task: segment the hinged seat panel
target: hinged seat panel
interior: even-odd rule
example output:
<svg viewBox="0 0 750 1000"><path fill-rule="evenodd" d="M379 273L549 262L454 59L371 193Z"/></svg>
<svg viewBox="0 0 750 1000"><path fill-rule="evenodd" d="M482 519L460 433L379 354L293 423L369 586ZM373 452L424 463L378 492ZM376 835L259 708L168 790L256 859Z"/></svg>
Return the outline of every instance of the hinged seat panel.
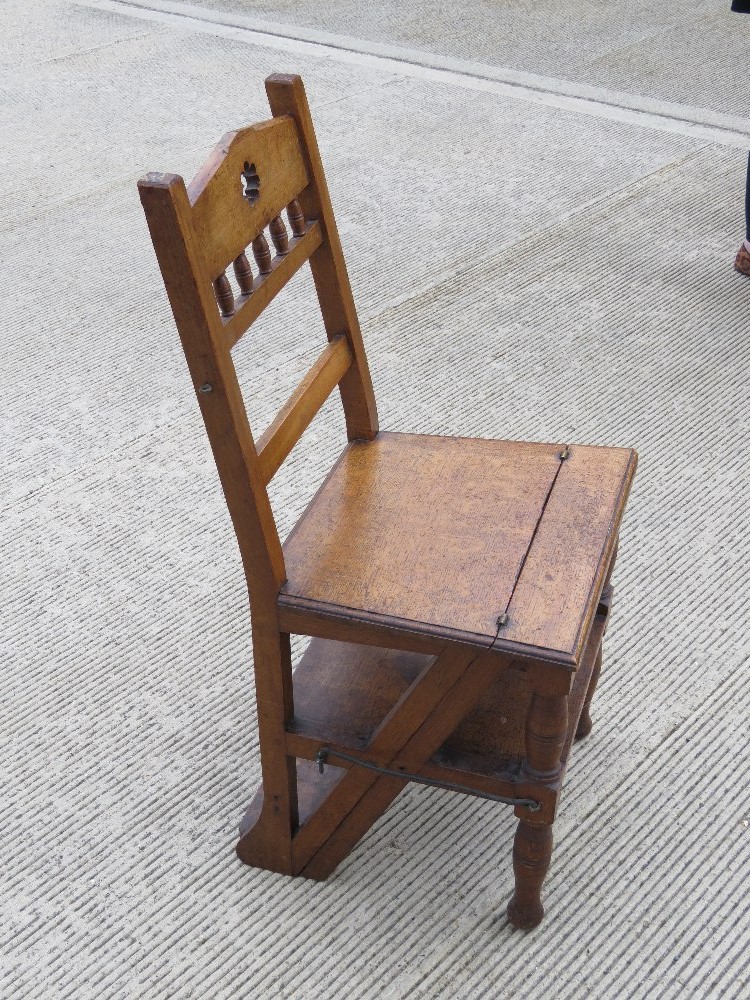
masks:
<svg viewBox="0 0 750 1000"><path fill-rule="evenodd" d="M355 442L347 447L333 471L285 543L284 552L288 580L282 589L283 602L297 598L339 608L348 608L382 620L418 623L490 646L498 632L497 618L505 611L558 468L561 445L463 439L381 432L373 442Z"/></svg>
<svg viewBox="0 0 750 1000"><path fill-rule="evenodd" d="M633 453L628 450L571 446L564 461L560 459L565 446L399 434L381 432L373 442L351 443L283 546L288 578L279 595L281 606L348 614L366 621L406 626L497 648L546 650L574 666L597 600L596 583L601 585L634 469ZM497 619L507 612L507 622L500 626Z"/></svg>
<svg viewBox="0 0 750 1000"><path fill-rule="evenodd" d="M631 449L572 445L560 469L511 601L508 624L501 632L501 640L569 653L575 661L579 660L615 544L620 523L636 466L636 455Z"/></svg>

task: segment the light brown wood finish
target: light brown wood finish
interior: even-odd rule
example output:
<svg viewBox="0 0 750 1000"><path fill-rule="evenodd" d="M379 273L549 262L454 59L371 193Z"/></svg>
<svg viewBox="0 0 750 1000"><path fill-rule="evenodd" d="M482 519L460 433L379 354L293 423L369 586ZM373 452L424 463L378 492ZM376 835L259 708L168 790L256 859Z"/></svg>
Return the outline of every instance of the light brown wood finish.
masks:
<svg viewBox="0 0 750 1000"><path fill-rule="evenodd" d="M294 198L287 207L287 214L292 232L295 237L303 236L305 229L305 219L304 214L298 200Z"/></svg>
<svg viewBox="0 0 750 1000"><path fill-rule="evenodd" d="M269 442L265 468L259 459L229 352L232 345L310 255L318 256L313 268L329 341L343 334L355 363L345 366L342 396L348 429L371 437L377 429L370 377L302 82L291 78L272 84L276 99L292 108L293 118L274 107L274 121L227 134L188 188L179 176L150 174L138 183L141 199L191 373L241 551L251 600L254 659L264 796L252 843L255 861L276 871L291 872L291 839L298 822L296 761L286 753L285 728L293 713L288 634L280 627L277 594L286 574L281 548L266 489L268 470L278 456L280 442L288 449L295 424L301 427L316 393L341 362L341 348L333 348L334 361L325 367L325 378L308 390L282 418L276 443ZM217 278L223 313L230 313L225 268L238 259L248 285L243 257L250 244L261 275L226 323L220 318L212 284ZM277 223L274 228L281 253L273 260L262 230L287 207L296 237L286 243ZM356 364L356 377L348 375Z"/></svg>
<svg viewBox="0 0 750 1000"><path fill-rule="evenodd" d="M317 222L313 222L303 236L291 240L289 250L285 256L272 258L269 273L256 276L250 296L241 296L235 302L235 314L225 322L224 328L225 342L229 348L234 346L295 273L301 268L320 245L322 238L321 230Z"/></svg>
<svg viewBox="0 0 750 1000"><path fill-rule="evenodd" d="M351 444L285 543L287 579L280 594L283 608L334 613L345 609L364 624L411 625L426 633L483 646L497 638L496 647L514 655L534 655L576 666L581 654L579 643L583 619L588 629L598 599L597 580L607 567L612 523L618 523L634 469L633 453L627 449L571 448L571 459L559 460L563 446L383 433L372 444ZM508 611L508 623L499 629L498 617Z"/></svg>
<svg viewBox="0 0 750 1000"><path fill-rule="evenodd" d="M511 797L520 821L514 848L516 890L508 912L517 926L533 927L544 914L539 893L551 852L551 830L572 742L587 730L610 602L617 534L636 464L633 451L614 449L379 433L370 374L307 101L299 78L275 76L266 83L274 120L227 135L188 189L176 175L149 175L139 183L141 198L242 554L250 598L262 783L243 819L237 853L247 863L288 874L325 878L412 778L436 781L470 794ZM310 263L329 344L256 445L251 433L231 356L233 345L306 260ZM266 487L336 384L340 389L349 442L282 550ZM293 677L290 646L291 631L314 637ZM225 272L231 262L240 292L236 298ZM322 751L330 756L321 775L314 764ZM247 261L250 246L258 274ZM268 226L275 257L263 232Z"/></svg>
<svg viewBox="0 0 750 1000"><path fill-rule="evenodd" d="M258 268L259 274L264 276L270 273L272 268L272 259L270 249L267 241L263 232L261 232L252 240L252 251Z"/></svg>
<svg viewBox="0 0 750 1000"><path fill-rule="evenodd" d="M233 267L235 275L240 291L242 297L250 295L252 293L254 285L254 278L250 263L244 251L233 261Z"/></svg>
<svg viewBox="0 0 750 1000"><path fill-rule="evenodd" d="M299 193L308 183L308 175L297 129L290 117L279 117L274 120L226 134L187 189L192 206L191 227L209 277L216 278ZM260 180L258 200L252 203L242 194L242 176L245 163L254 163Z"/></svg>
<svg viewBox="0 0 750 1000"><path fill-rule="evenodd" d="M295 598L331 607L346 607L375 622L420 622L449 639L455 632L485 648L498 634L497 618L506 608L549 491L559 468L559 446L387 433L382 431L371 444L352 443L284 545L288 579L281 591L287 604Z"/></svg>
<svg viewBox="0 0 750 1000"><path fill-rule="evenodd" d="M360 328L310 112L303 84L298 76L273 75L266 80L267 95L274 117L289 115L296 121L302 142L303 157L311 183L299 193L298 201L306 218L319 220L324 232L324 240L310 259L310 263L328 339L342 333L347 337L354 361L340 385L349 440L374 438L378 430L377 408Z"/></svg>
<svg viewBox="0 0 750 1000"><path fill-rule="evenodd" d="M408 716L400 701L388 716L362 754L363 758L394 770L417 773L464 716L469 712L497 676L508 664L507 659L489 651L482 653L470 652L468 663L466 650L449 648L434 663L433 672L420 675L404 697L405 703L409 696L419 704ZM361 782L366 774L367 787L372 789L367 798L362 795L304 868L304 874L321 880L328 876L399 793L406 781L389 776L378 776L371 771L357 771L353 769L341 783L351 776ZM449 668L436 678L439 682L434 703L425 705L422 680L425 675L431 678L441 665ZM412 731L401 747L397 747L407 728L402 726L398 739L394 740L388 728L394 719L400 721L406 715ZM420 718L424 720L418 726L413 723Z"/></svg>
<svg viewBox="0 0 750 1000"><path fill-rule="evenodd" d="M312 640L294 674L294 717L288 728L287 749L297 757L313 759L322 745L367 757L366 748L378 723L386 716L429 661L425 654L334 641ZM426 778L465 786L479 793L537 798L546 804L533 818L550 822L554 819L554 802L547 794L549 782L537 783L521 773L526 751L525 725L536 683L533 670L525 660L511 660L429 759L419 769L419 774ZM600 649L606 619L596 616L588 648L570 687L563 685L560 692L568 692L568 729L561 755L561 766L566 764ZM333 760L338 766L349 768L348 762ZM394 766L404 763L397 755Z"/></svg>
<svg viewBox="0 0 750 1000"><path fill-rule="evenodd" d="M288 234L281 216L276 216L269 225L269 229L276 252L280 256L284 256L288 251L289 247Z"/></svg>
<svg viewBox="0 0 750 1000"><path fill-rule="evenodd" d="M350 614L347 608L336 609L326 608L321 611L318 605L312 602L307 603L294 599L294 604L286 605L284 595L280 593L278 610L281 627L290 633L342 641L438 655L445 645L444 639L422 631L417 623L397 627L381 623L365 623Z"/></svg>
<svg viewBox="0 0 750 1000"><path fill-rule="evenodd" d="M228 317L234 314L235 309L234 296L231 286L224 271L213 282L214 290L222 316Z"/></svg>
<svg viewBox="0 0 750 1000"><path fill-rule="evenodd" d="M350 366L352 359L346 339L341 334L330 342L298 387L258 442L258 451L262 478L266 484L271 480L318 411Z"/></svg>
<svg viewBox="0 0 750 1000"><path fill-rule="evenodd" d="M501 635L506 642L521 641L529 645L567 652L576 663L580 657L617 540L617 531L635 472L637 456L629 449L570 446L568 458L563 462L509 608L509 623Z"/></svg>
<svg viewBox="0 0 750 1000"><path fill-rule="evenodd" d="M280 872L291 872L291 833L297 822L297 786L294 760L286 755L284 731L292 715L291 671L287 636L279 630L276 594L285 576L282 552L237 379L213 298L211 281L192 224L192 211L183 179L174 175L149 175L139 182L140 196L194 384L243 559L253 612L253 649L265 806L259 823L264 831L262 848L258 855L266 866Z"/></svg>
<svg viewBox="0 0 750 1000"><path fill-rule="evenodd" d="M428 662L378 726L367 745L368 761L386 767L396 752L401 749L422 723L426 715L435 710L442 698L446 687L452 687L468 668L476 656L471 650L449 648L439 656ZM335 831L345 816L355 807L364 794L378 779L378 774L369 770L357 770L348 772L321 809L298 833L293 846L294 865L297 871L302 870L313 856Z"/></svg>

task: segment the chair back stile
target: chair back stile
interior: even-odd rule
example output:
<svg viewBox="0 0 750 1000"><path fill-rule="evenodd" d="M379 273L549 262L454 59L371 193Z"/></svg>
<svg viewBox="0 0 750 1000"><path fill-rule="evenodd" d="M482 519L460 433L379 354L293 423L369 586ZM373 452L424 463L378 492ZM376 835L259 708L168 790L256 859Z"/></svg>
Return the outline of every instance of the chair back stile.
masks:
<svg viewBox="0 0 750 1000"><path fill-rule="evenodd" d="M374 438L377 433L377 416L369 369L304 88L299 77L275 76L266 81L273 120L226 134L188 187L179 175L150 173L138 182L139 193L196 392L243 559L252 607L270 610L286 577L283 554L267 491L268 484L334 387L339 385L349 440ZM329 344L257 444L251 430L230 351L273 298L307 260L311 268ZM231 264L239 294L235 295L226 272ZM274 254L264 233L267 226ZM286 209L289 232L281 214Z"/></svg>

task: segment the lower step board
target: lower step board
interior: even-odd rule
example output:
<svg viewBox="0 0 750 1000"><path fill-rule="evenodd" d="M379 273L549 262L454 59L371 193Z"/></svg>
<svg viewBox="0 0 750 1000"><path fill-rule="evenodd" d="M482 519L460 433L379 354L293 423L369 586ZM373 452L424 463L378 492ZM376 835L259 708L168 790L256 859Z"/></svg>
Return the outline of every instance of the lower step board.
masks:
<svg viewBox="0 0 750 1000"><path fill-rule="evenodd" d="M366 747L372 733L431 658L426 655L313 638L294 673L295 716L289 732L315 744L309 755L330 742L346 748L366 758ZM525 750L524 727L531 696L523 661L517 661L513 668L505 671L422 770L425 777L447 783L475 785L476 791L513 796ZM345 772L345 768L326 763L323 775L314 760L297 758L298 803L300 826L318 807ZM568 733L562 756L565 764L572 744L606 621L603 616L596 616L586 653L574 679L569 701ZM242 836L257 822L263 802L262 786L256 793L239 826Z"/></svg>

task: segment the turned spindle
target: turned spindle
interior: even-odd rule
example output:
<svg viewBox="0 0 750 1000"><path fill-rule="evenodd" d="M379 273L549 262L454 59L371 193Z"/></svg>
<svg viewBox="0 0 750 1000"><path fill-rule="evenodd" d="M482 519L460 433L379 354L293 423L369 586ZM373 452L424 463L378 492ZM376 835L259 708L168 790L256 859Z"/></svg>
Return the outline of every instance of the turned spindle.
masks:
<svg viewBox="0 0 750 1000"><path fill-rule="evenodd" d="M273 218L270 223L269 229L274 246L278 255L283 256L287 254L289 249L287 230L280 215Z"/></svg>
<svg viewBox="0 0 750 1000"><path fill-rule="evenodd" d="M544 782L554 782L560 774L560 758L567 734L568 718L568 700L566 695L545 696L534 692L528 712L525 731L526 758L524 764L524 772L527 777Z"/></svg>
<svg viewBox="0 0 750 1000"><path fill-rule="evenodd" d="M548 825L532 825L520 820L514 839L513 856L513 866L515 878L515 891L507 907L508 918L518 929L529 930L541 924L544 914L544 908L541 901L541 889L550 863L553 844L552 827Z"/></svg>
<svg viewBox="0 0 750 1000"><path fill-rule="evenodd" d="M245 253L243 252L233 261L233 270L238 283L239 288L242 295L249 295L253 290L253 274L249 262Z"/></svg>
<svg viewBox="0 0 750 1000"><path fill-rule="evenodd" d="M261 275L265 275L271 272L272 268L271 263L271 255L268 243L262 231L252 242L252 249L254 257Z"/></svg>
<svg viewBox="0 0 750 1000"><path fill-rule="evenodd" d="M213 287L220 311L222 316L228 317L233 315L235 311L234 296L230 282L223 271L213 282Z"/></svg>
<svg viewBox="0 0 750 1000"><path fill-rule="evenodd" d="M306 223L304 215L298 200L294 199L287 207L287 213L292 232L295 237L299 237L303 236L306 230Z"/></svg>

